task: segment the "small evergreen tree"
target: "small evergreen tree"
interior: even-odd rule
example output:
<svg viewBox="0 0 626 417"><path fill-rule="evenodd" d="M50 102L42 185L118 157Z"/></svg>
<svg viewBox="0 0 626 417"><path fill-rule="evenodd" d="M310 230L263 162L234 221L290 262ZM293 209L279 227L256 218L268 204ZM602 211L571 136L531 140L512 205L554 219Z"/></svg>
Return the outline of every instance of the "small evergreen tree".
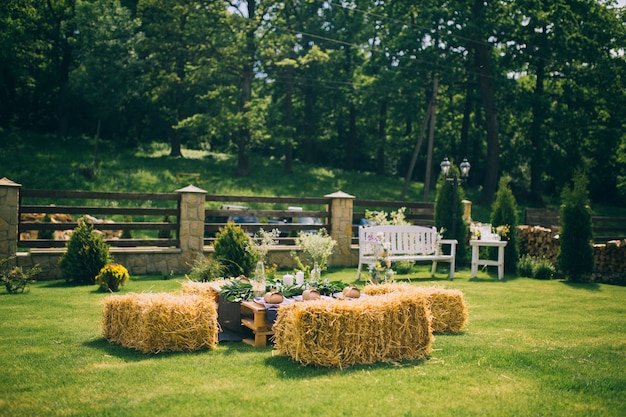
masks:
<svg viewBox="0 0 626 417"><path fill-rule="evenodd" d="M255 255L247 249L250 245L250 238L239 225L230 222L218 231L214 245L214 256L216 260L220 262L224 269L224 273L226 277L236 277L240 275L250 276L256 265L257 260Z"/></svg>
<svg viewBox="0 0 626 417"><path fill-rule="evenodd" d="M73 232L66 246L66 251L59 261L59 266L67 281L72 281L79 284L95 284L95 278L104 266L112 261L108 246L101 235L95 232L93 225L86 222L84 218L78 219L78 226Z"/></svg>
<svg viewBox="0 0 626 417"><path fill-rule="evenodd" d="M582 172L578 171L574 174L573 183L573 188L565 187L562 192L561 197L560 222L560 247L558 257L559 268L566 276L569 281L576 282L581 281L592 272L594 264L593 251L592 213L589 204L587 186L588 180Z"/></svg>
<svg viewBox="0 0 626 417"><path fill-rule="evenodd" d="M506 272L516 272L519 256L519 245L517 232L518 216L517 202L509 185L511 179L507 175L500 178L498 190L492 207L491 218L491 223L494 227L505 226L509 226L509 233L502 239L508 241L505 251L504 259Z"/></svg>
<svg viewBox="0 0 626 417"><path fill-rule="evenodd" d="M462 203L463 195L463 191L461 187L457 187L456 200L456 226L453 228L453 213L455 204L454 199L455 194L454 185L441 176L437 187L438 191L435 203L435 225L438 230L443 230L443 237L446 239L456 239L458 242L456 256L456 263L462 265L467 263L468 256L467 252L468 242L468 225L463 218L463 207ZM454 236L453 229L455 230Z"/></svg>

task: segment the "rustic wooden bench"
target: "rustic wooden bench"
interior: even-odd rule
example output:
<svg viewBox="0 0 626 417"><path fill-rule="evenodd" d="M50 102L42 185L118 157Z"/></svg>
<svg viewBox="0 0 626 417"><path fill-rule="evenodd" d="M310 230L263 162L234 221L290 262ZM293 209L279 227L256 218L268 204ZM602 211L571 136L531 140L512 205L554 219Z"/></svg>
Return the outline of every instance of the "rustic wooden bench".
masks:
<svg viewBox="0 0 626 417"><path fill-rule="evenodd" d="M416 226L412 225L405 226L395 225L379 225L379 226L359 227L359 261L357 273L357 279L359 279L363 263L369 265L376 262L383 249L381 243L385 242L388 246L386 250L386 256L391 262L398 261L432 261L431 273L434 277L438 261L450 263L450 270L449 275L450 279L454 278L456 248L458 241L450 239L441 239L435 227ZM446 254L442 250L442 245L450 245L450 253Z"/></svg>

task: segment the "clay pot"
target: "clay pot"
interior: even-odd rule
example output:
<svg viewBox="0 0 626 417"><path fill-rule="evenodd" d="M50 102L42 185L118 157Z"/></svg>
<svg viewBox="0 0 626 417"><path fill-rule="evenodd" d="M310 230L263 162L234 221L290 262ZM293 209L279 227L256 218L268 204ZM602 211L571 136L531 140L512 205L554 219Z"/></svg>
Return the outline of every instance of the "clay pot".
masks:
<svg viewBox="0 0 626 417"><path fill-rule="evenodd" d="M346 298L360 298L360 293L359 289L353 286L345 287L342 291L342 295Z"/></svg>
<svg viewBox="0 0 626 417"><path fill-rule="evenodd" d="M278 292L276 291L270 291L272 292L267 292L264 296L264 300L266 303L273 304L279 304L283 302L284 300L284 296Z"/></svg>
<svg viewBox="0 0 626 417"><path fill-rule="evenodd" d="M320 294L316 289L312 288L305 290L302 295L302 299L306 301L309 300L316 300L321 298Z"/></svg>

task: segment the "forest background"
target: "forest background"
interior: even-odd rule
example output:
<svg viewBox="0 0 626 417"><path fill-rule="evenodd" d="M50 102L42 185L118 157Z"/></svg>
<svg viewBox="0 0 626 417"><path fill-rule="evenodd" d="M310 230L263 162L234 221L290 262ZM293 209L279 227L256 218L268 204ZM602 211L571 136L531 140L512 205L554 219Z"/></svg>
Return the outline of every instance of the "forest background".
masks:
<svg viewBox="0 0 626 417"><path fill-rule="evenodd" d="M137 149L155 142L167 142L173 156L182 156L181 147L236 154L235 176L250 176L251 158L274 158L282 162L286 175L293 175L294 160L335 168L417 179L434 188L429 179L445 156L457 164L466 156L473 166L469 185L481 191L481 203L491 202L500 176L508 173L516 196L538 205L557 195L578 169L588 176L591 201L619 206L626 204L626 10L614 1L593 0L407 1L362 0L346 1L290 0L286 1L92 0L4 0L0 6L0 139L5 143L29 139L25 131L47 135L62 146L64 136L81 137L93 147L96 169L102 144L119 149Z"/></svg>

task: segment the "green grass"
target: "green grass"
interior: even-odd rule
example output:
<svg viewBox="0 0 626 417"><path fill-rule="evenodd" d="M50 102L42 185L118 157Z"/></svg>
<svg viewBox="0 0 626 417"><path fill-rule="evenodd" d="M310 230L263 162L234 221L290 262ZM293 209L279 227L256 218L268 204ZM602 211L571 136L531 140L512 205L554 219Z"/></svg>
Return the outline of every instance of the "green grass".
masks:
<svg viewBox="0 0 626 417"><path fill-rule="evenodd" d="M626 416L626 303L626 288L597 284L570 284L559 281L541 281L507 276L502 282L481 270L476 280L469 281L469 270L461 270L454 281L448 281L442 270L433 281L421 267L410 276L415 285L435 285L463 290L469 307L470 323L463 334L437 336L428 360L355 366L343 370L303 367L285 357L273 355L272 348L254 348L241 343L221 343L215 351L147 355L106 342L100 331L101 300L108 296L92 287L68 286L62 281L37 282L23 295L0 294L0 364L0 416L259 416L282 415L321 416L509 416L513 415L582 416ZM121 293L152 291L179 291L181 278L166 280L159 276L133 277ZM328 271L328 278L353 282L354 268Z"/></svg>

